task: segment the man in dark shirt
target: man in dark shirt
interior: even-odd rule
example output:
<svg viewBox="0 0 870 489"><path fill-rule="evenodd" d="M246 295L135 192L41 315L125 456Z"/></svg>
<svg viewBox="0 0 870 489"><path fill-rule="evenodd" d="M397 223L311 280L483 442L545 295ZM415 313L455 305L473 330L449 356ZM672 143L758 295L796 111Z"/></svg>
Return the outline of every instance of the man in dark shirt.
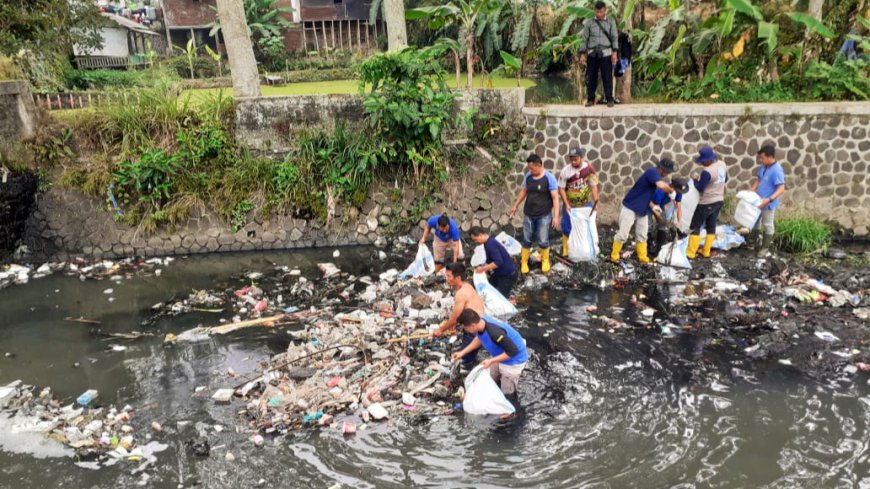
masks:
<svg viewBox="0 0 870 489"><path fill-rule="evenodd" d="M489 279L490 284L494 287L506 298L510 298L510 292L517 278L515 265L513 260L504 246L494 238L483 228L479 226L473 226L469 232L472 240L478 245L483 245L486 255L486 261L485 265L478 266L475 270L476 273L484 273L491 272Z"/></svg>
<svg viewBox="0 0 870 489"><path fill-rule="evenodd" d="M619 51L618 38L618 32L615 20L607 16L607 8L605 2L599 1L595 3L595 17L584 21L580 35L581 39L580 58L581 64L587 64L587 102L586 107L594 105L598 77L601 76L604 89L603 99L609 107L614 107L613 84L613 68L617 61L617 55Z"/></svg>
<svg viewBox="0 0 870 489"><path fill-rule="evenodd" d="M524 211L521 263L521 270L523 274L529 273L528 263L532 245L536 240L541 250L542 262L542 272L546 273L550 272L549 227L560 229L560 219L558 185L557 179L549 172L543 169L543 162L537 154L530 154L527 159L528 171L523 180L523 187L515 203L510 211L511 218L525 199Z"/></svg>
<svg viewBox="0 0 870 489"><path fill-rule="evenodd" d="M488 316L481 316L473 310L467 309L460 314L457 322L466 333L473 333L476 337L468 346L452 355L453 360L461 359L468 354L476 351L482 346L490 353L491 358L485 360L480 364L485 368L490 369L490 374L495 381L500 384L501 390L507 395L513 395L516 391L520 375L528 362L528 352L526 348L525 341L517 331L509 325Z"/></svg>

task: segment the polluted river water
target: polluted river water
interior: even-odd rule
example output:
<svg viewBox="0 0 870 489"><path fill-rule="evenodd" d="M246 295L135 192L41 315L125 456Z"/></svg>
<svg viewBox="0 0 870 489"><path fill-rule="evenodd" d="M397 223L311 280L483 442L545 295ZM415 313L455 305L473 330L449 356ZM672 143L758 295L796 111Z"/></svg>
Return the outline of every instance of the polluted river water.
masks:
<svg viewBox="0 0 870 489"><path fill-rule="evenodd" d="M215 404L209 395L225 385L228 368L243 376L288 347L287 328L253 328L195 343L164 346L163 336L231 317L231 313L193 312L154 319L153 304L186 297L194 290L236 288L250 272L268 273L282 266L296 268L316 285L321 275L316 263L331 262L352 275L373 275L409 260L410 252L380 262L376 248L343 248L339 258L331 250L210 255L178 258L159 273L133 274L118 281L97 281L56 274L0 291L0 386L18 379L39 389L50 386L54 396L68 403L90 388L98 390L101 405L132 406L135 414L130 423L144 440L148 437L168 446L146 471L133 473L139 464L124 462L97 470L80 466L59 444L36 444L0 432L0 488L227 487L476 487L576 487L781 488L870 487L870 390L866 375L808 375L775 361L754 362L725 348L712 348L704 332L678 332L668 335L649 328L607 329L591 319L590 304L603 311L619 310L626 321L641 313L632 306L632 295L644 293L653 309L666 309L671 288L664 285L598 289L593 287L516 289L520 313L511 320L527 341L532 358L520 381L518 417L507 421L465 415L401 417L373 424L347 438L337 429L310 427L254 445L236 413L243 403ZM131 343L98 335L95 329L107 333L154 333ZM212 448L208 458L193 455L190 442L206 437ZM68 316L99 321L99 325L67 321ZM160 433L149 429L154 420L164 427Z"/></svg>

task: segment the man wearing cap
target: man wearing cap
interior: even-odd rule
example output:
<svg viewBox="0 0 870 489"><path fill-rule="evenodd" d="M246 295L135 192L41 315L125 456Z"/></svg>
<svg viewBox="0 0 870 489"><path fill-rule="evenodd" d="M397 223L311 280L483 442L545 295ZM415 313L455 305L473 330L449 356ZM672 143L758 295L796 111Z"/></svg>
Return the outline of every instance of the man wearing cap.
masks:
<svg viewBox="0 0 870 489"><path fill-rule="evenodd" d="M474 310L466 309L459 315L457 322L463 329L465 333L475 334L475 338L470 344L461 350L452 354L452 359L455 361L477 351L482 345L492 357L481 362L482 368L488 368L492 377L499 385L504 394L511 395L516 393L519 378L527 363L529 357L525 342L521 335L512 327L508 324L488 316L482 316Z"/></svg>
<svg viewBox="0 0 870 489"><path fill-rule="evenodd" d="M603 1L597 1L595 5L595 17L584 21L581 31L580 60L581 64L587 65L587 77L586 81L587 91L587 108L594 105L599 73L602 79L604 90L603 98L609 107L614 107L613 86L613 66L617 63L618 43L618 33L616 22L611 18L607 16L607 7Z"/></svg>
<svg viewBox="0 0 870 489"><path fill-rule="evenodd" d="M671 185L674 189L676 193L668 194L657 188L651 201L650 206L652 213L650 217L651 221L650 224L654 226L655 232L654 238L650 242L649 250L650 256L656 256L661 248L665 244L669 241L669 227L672 225L677 228L682 219L682 213L681 204L683 195L689 190L688 183L685 178L675 177L671 179Z"/></svg>
<svg viewBox="0 0 870 489"><path fill-rule="evenodd" d="M657 188L670 195L675 190L668 184L662 178L675 171L675 162L668 158L664 158L658 162L657 167L648 169L640 176L623 200L618 222L619 229L615 237L611 254L611 261L615 263L619 262L621 250L633 226L635 230L636 248L639 263L651 263L647 252L648 216L651 211L649 204Z"/></svg>
<svg viewBox="0 0 870 489"><path fill-rule="evenodd" d="M558 180L559 192L563 204L562 219L562 256L568 256L568 245L571 228L570 211L574 208L589 206L596 208L598 201L598 177L592 165L584 161L585 150L581 148L574 148L569 151L568 158L570 163L561 170Z"/></svg>
<svg viewBox="0 0 870 489"><path fill-rule="evenodd" d="M548 273L550 269L549 229L551 224L554 229L559 229L560 221L558 183L555 177L543 168L543 163L540 157L533 153L528 156L527 161L528 172L524 177L522 190L510 211L511 218L515 214L520 204L525 200L524 211L521 262L521 273L526 274L530 272L528 263L532 245L536 240L541 250L542 273Z"/></svg>
<svg viewBox="0 0 870 489"><path fill-rule="evenodd" d="M694 212L690 226L690 233L686 256L690 259L695 259L700 243L700 231L703 226L707 230L703 249L700 255L706 258L710 257L713 243L715 239L718 215L724 203L725 188L728 178L725 164L717 158L711 147L705 146L700 149L696 162L704 166L704 169L698 177L693 177L695 187L700 194L699 202Z"/></svg>
<svg viewBox="0 0 870 489"><path fill-rule="evenodd" d="M452 250L453 264L464 258L460 237L460 230L455 220L445 214L433 215L428 221L419 243L424 244L430 232L434 230L433 247L433 254L435 265L435 271L440 272L444 265L446 254L448 247Z"/></svg>
<svg viewBox="0 0 870 489"><path fill-rule="evenodd" d="M750 243L755 244L759 227L763 228L762 248L758 251L759 256L764 256L770 248L775 230L774 222L776 209L778 209L781 197L785 191L784 171L780 163L776 161L774 145L765 145L758 151L758 159L760 166L756 177L750 189L763 198L759 206L762 211L761 216L750 238Z"/></svg>

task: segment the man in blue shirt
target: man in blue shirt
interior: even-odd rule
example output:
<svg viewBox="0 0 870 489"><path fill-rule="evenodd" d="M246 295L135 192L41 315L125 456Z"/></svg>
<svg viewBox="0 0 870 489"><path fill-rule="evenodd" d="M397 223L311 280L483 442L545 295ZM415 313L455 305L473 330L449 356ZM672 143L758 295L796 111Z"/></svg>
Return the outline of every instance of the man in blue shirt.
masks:
<svg viewBox="0 0 870 489"><path fill-rule="evenodd" d="M464 258L463 252L460 239L460 231L456 222L445 214L433 215L428 221L427 225L420 240L420 244L424 244L430 232L434 229L433 248L433 255L436 266L435 273L440 272L443 267L446 253L449 245L453 252L453 264Z"/></svg>
<svg viewBox="0 0 870 489"><path fill-rule="evenodd" d="M683 194L689 191L688 182L685 178L674 177L671 181L671 185L677 194L667 194L660 189L656 189L654 196L649 205L651 209L650 224L655 230L654 238L650 241L649 252L650 256L656 256L663 245L673 239L673 235L682 219L682 210L681 205ZM672 224L674 229L669 229Z"/></svg>
<svg viewBox="0 0 870 489"><path fill-rule="evenodd" d="M675 171L675 164L673 160L664 158L658 162L657 167L648 169L640 176L623 200L618 222L619 229L615 237L611 254L611 261L618 264L623 245L628 238L631 228L635 227L636 249L639 262L644 263L650 263L647 246L648 222L647 217L651 211L649 203L653 198L657 188L668 194L674 191L672 187L661 178Z"/></svg>
<svg viewBox="0 0 870 489"><path fill-rule="evenodd" d="M526 348L525 341L517 331L510 325L488 316L481 316L473 310L467 309L460 314L457 322L465 332L474 334L475 338L468 346L452 355L454 361L460 359L468 354L477 350L482 346L490 353L491 358L485 360L480 364L485 368L490 369L490 374L495 381L500 384L501 390L508 396L516 393L519 378L528 361L528 352Z"/></svg>
<svg viewBox="0 0 870 489"><path fill-rule="evenodd" d="M558 184L557 179L549 172L543 169L543 162L537 154L530 154L527 159L528 171L524 178L521 192L510 211L510 218L515 214L521 203L525 200L524 212L521 263L521 270L523 274L529 273L528 263L532 244L537 241L541 250L542 262L542 272L547 274L550 270L549 227L560 229L560 220Z"/></svg>
<svg viewBox="0 0 870 489"><path fill-rule="evenodd" d="M759 227L763 228L762 248L758 251L759 256L764 256L768 251L772 242L775 229L774 222L776 209L780 206L780 197L785 193L785 184L784 171L780 163L776 161L774 145L765 145L758 151L758 160L760 164L756 179L752 183L751 190L757 193L762 199L759 208L763 210L761 216L753 232L754 236L750 236L750 243L755 244L757 240L757 235Z"/></svg>
<svg viewBox="0 0 870 489"><path fill-rule="evenodd" d="M475 273L484 273L491 272L489 279L490 284L494 287L506 298L510 298L510 292L517 278L515 265L513 260L505 247L488 233L483 227L477 226L473 226L469 232L472 240L478 245L483 245L486 256L486 261L484 265L476 267Z"/></svg>

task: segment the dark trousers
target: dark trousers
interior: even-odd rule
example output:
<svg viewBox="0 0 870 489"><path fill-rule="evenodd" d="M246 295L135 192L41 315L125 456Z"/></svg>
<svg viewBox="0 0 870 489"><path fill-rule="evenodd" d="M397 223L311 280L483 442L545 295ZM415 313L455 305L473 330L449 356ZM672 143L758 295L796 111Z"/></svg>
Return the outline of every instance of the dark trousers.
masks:
<svg viewBox="0 0 870 489"><path fill-rule="evenodd" d="M493 275L489 277L489 281L491 285L495 288L506 298L510 298L510 293L512 288L515 283L517 275L515 271L514 274L507 276L499 276Z"/></svg>
<svg viewBox="0 0 870 489"><path fill-rule="evenodd" d="M708 235L715 235L718 216L724 202L719 201L711 204L699 204L695 209L690 226L692 234L700 234L700 229L704 226Z"/></svg>
<svg viewBox="0 0 870 489"><path fill-rule="evenodd" d="M457 351L461 351L470 344L475 339L476 335L462 331L462 335L461 342ZM462 358L463 364L470 367L476 362L477 355L479 351L479 349L468 354Z"/></svg>
<svg viewBox="0 0 870 489"><path fill-rule="evenodd" d="M598 85L598 76L602 78L604 90L604 101L613 101L613 64L610 56L602 56L598 57L589 55L587 58L586 83L587 87L587 100L594 103L595 95Z"/></svg>

